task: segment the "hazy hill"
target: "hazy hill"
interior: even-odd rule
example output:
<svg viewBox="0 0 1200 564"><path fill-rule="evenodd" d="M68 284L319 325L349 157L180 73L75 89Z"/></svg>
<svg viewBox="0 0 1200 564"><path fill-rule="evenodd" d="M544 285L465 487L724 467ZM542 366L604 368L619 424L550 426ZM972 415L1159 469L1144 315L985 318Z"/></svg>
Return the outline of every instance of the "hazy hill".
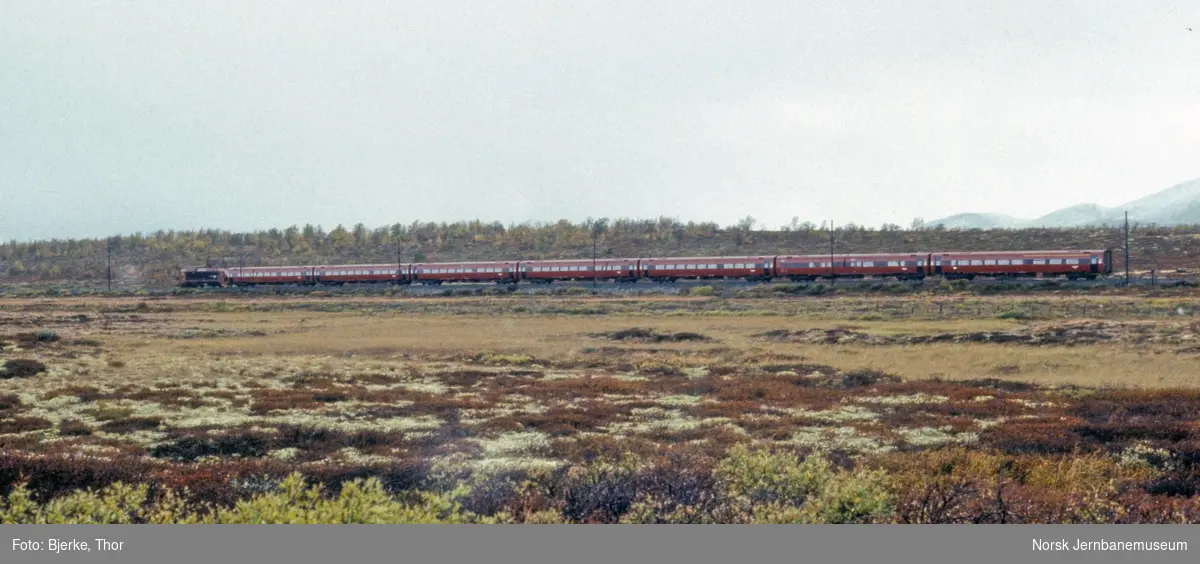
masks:
<svg viewBox="0 0 1200 564"><path fill-rule="evenodd" d="M966 213L951 216L937 220L932 225L940 225L948 229L991 229L1012 227L1024 221L1016 217L1000 214Z"/></svg>
<svg viewBox="0 0 1200 564"><path fill-rule="evenodd" d="M1061 209L1035 219L1024 219L998 214L968 213L958 214L931 222L932 225L942 224L948 228L980 229L1038 227L1116 226L1122 224L1126 210L1132 219L1144 224L1154 224L1163 226L1200 224L1200 178L1165 189L1146 197L1111 208L1107 208L1093 204L1080 204Z"/></svg>

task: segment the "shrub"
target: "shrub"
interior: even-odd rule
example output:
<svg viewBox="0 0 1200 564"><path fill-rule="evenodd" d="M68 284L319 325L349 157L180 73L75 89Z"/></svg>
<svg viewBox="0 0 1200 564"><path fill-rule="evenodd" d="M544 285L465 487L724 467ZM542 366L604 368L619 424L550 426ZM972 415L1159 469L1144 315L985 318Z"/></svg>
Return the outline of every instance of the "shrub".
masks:
<svg viewBox="0 0 1200 564"><path fill-rule="evenodd" d="M21 433L51 428L54 425L49 421L43 418L35 417L20 417L16 418L0 420L0 435L9 434Z"/></svg>
<svg viewBox="0 0 1200 564"><path fill-rule="evenodd" d="M45 330L41 330L43 331L38 331L35 335L36 340L39 342L54 342L60 339L58 335L53 331Z"/></svg>
<svg viewBox="0 0 1200 564"><path fill-rule="evenodd" d="M93 430L89 426L82 422L77 420L64 420L59 423L59 434L63 436L87 436L92 434Z"/></svg>
<svg viewBox="0 0 1200 564"><path fill-rule="evenodd" d="M161 424L161 419L150 417L128 417L130 418L112 420L100 426L103 431L113 433L129 433L141 430L156 430Z"/></svg>
<svg viewBox="0 0 1200 564"><path fill-rule="evenodd" d="M566 473L563 479L564 502L563 515L568 519L578 522L616 523L628 510L637 496L637 469L630 456L621 458L598 460L589 465L572 467Z"/></svg>
<svg viewBox="0 0 1200 564"><path fill-rule="evenodd" d="M997 319L1027 320L1031 317L1027 313L1013 310L1005 312L997 316Z"/></svg>
<svg viewBox="0 0 1200 564"><path fill-rule="evenodd" d="M180 461L189 462L205 456L225 456L258 457L264 456L267 452L266 443L262 438L251 435L229 435L211 438L186 437L172 443L161 444L153 448L150 452L151 456L158 458L167 458Z"/></svg>
<svg viewBox="0 0 1200 564"><path fill-rule="evenodd" d="M889 489L889 481L884 471L843 472L828 480L802 508L773 502L753 509L752 523L778 524L796 523L803 524L837 524L881 522L890 519L895 509L895 499Z"/></svg>
<svg viewBox="0 0 1200 564"><path fill-rule="evenodd" d="M20 397L14 394L0 394L0 412L22 406L22 404Z"/></svg>
<svg viewBox="0 0 1200 564"><path fill-rule="evenodd" d="M824 455L813 453L801 461L792 453L772 453L763 449L751 450L744 445L736 445L717 467L716 474L724 492L735 506L740 506L751 522L760 523L863 523L889 521L896 505L887 475L879 470L838 471Z"/></svg>
<svg viewBox="0 0 1200 564"><path fill-rule="evenodd" d="M0 379L27 378L35 376L48 370L45 365L37 360L27 359L13 359L5 361L0 367Z"/></svg>
<svg viewBox="0 0 1200 564"><path fill-rule="evenodd" d="M793 453L773 453L765 449L751 450L742 443L731 448L726 458L719 463L716 469L716 475L719 483L728 495L737 498L742 498L752 504L764 504L779 502L799 506L810 496L820 491L832 477L833 472L828 460L819 456L810 456L801 461Z"/></svg>
<svg viewBox="0 0 1200 564"><path fill-rule="evenodd" d="M716 295L716 289L712 286L698 286L690 289L687 295L696 296L700 296L705 297L712 296Z"/></svg>
<svg viewBox="0 0 1200 564"><path fill-rule="evenodd" d="M836 291L832 286L828 286L824 284L816 284L806 287L806 294L816 296L832 293Z"/></svg>
<svg viewBox="0 0 1200 564"><path fill-rule="evenodd" d="M97 492L77 492L39 504L24 484L18 484L0 504L0 524L102 524L153 523L270 524L365 523L392 524L489 522L463 510L452 499L455 492L440 494L419 492L409 504L392 498L377 479L357 480L346 484L335 497L326 497L318 486L308 487L300 474L291 474L273 492L256 495L229 508L204 506L194 509L187 506L170 490L151 498L148 486L130 486L119 483L110 485Z"/></svg>

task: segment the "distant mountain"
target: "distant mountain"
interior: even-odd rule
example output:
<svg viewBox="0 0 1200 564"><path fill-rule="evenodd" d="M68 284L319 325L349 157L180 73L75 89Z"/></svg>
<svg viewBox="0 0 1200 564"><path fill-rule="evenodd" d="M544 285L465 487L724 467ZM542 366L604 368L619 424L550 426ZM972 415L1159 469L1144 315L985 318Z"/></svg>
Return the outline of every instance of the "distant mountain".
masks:
<svg viewBox="0 0 1200 564"><path fill-rule="evenodd" d="M1151 223L1161 225L1200 224L1200 178L1165 189L1152 195L1111 208L1107 208L1093 204L1080 204L1061 209L1034 219L1024 219L998 214L969 213L953 215L928 223L932 225L941 224L948 228L978 229L1038 227L1068 227L1114 225L1122 224L1126 210L1132 219L1144 224Z"/></svg>
<svg viewBox="0 0 1200 564"><path fill-rule="evenodd" d="M932 223L935 225L940 224L947 228L955 228L968 229L977 228L981 229L998 228L1007 228L1025 221L1019 218L1001 214L964 213L950 216Z"/></svg>

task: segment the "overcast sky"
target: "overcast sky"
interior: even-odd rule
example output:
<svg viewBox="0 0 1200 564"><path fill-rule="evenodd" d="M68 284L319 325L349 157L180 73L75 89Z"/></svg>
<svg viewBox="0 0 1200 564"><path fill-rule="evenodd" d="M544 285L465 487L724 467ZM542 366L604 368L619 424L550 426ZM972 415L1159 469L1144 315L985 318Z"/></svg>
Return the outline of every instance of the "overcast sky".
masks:
<svg viewBox="0 0 1200 564"><path fill-rule="evenodd" d="M1200 2L822 1L487 2L148 1L0 0L0 238L35 239L206 227L243 230L311 223L324 225L482 219L504 221L666 216L731 224L747 214L774 228L792 219L875 225L977 210L1031 217L1080 202L1116 205L1200 176Z"/></svg>

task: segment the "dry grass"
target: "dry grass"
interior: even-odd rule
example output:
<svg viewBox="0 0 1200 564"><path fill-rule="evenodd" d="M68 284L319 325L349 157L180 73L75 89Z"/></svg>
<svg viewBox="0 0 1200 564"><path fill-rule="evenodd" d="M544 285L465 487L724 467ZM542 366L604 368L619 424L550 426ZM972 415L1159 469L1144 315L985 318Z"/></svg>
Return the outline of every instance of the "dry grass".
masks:
<svg viewBox="0 0 1200 564"><path fill-rule="evenodd" d="M1185 351L1197 327L1185 321L1105 324L1109 334L1171 338L1134 345L1128 339L1074 346L1069 342L1043 346L971 342L900 345L902 338L1018 331L1034 326L1011 318L881 321L708 313L656 316L617 313L606 315L436 313L286 310L287 301L248 302L267 311L209 311L214 304L159 302L133 312L69 300L45 300L36 304L38 325L63 336L34 350L5 348L0 359L37 356L48 370L33 377L7 380L0 401L0 448L10 454L12 469L52 455L131 465L129 471L178 473L181 485L212 486L247 472L274 473L296 468L324 480L393 470L402 482L415 464L452 473L542 472L616 452L651 457L671 452L719 459L732 445L752 443L799 450L828 449L859 460L950 446L1015 455L1072 456L1075 451L1129 458L1162 451L1190 457L1199 443L1190 423L1200 411L1200 387L1200 355ZM764 332L832 329L888 338L869 344L820 344L763 338ZM616 340L610 335L635 326L661 334L698 334L704 340ZM1165 491L1190 491L1199 481L1181 473L1158 485ZM563 299L562 308L584 301ZM89 321L72 320L82 311Z"/></svg>

